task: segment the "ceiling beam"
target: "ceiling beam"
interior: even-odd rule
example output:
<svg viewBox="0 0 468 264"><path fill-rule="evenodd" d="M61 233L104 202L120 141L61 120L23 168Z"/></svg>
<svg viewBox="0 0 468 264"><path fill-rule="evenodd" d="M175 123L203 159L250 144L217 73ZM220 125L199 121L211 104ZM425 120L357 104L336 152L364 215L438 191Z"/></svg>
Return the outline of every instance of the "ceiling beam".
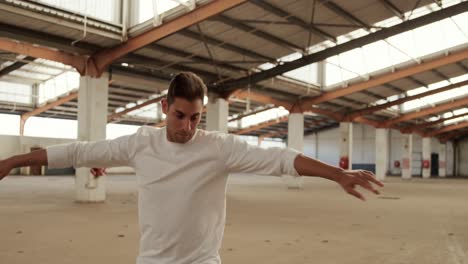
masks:
<svg viewBox="0 0 468 264"><path fill-rule="evenodd" d="M337 128L339 127L339 123L330 123L320 127L307 130L306 130L304 134L305 136L308 135L321 132L332 129Z"/></svg>
<svg viewBox="0 0 468 264"><path fill-rule="evenodd" d="M343 115L332 111L316 107L312 105L307 107L301 107L301 100L299 100L294 103L274 98L268 95L263 94L256 92L250 92L242 90L238 90L232 95L238 98L243 99L250 98L250 100L267 104L272 104L278 107L281 106L290 111L297 110L301 112L309 112L318 114L322 115L339 122L343 120ZM379 124L375 121L361 117L355 119L356 122L362 123L375 126Z"/></svg>
<svg viewBox="0 0 468 264"><path fill-rule="evenodd" d="M0 77L4 76L14 71L19 69L30 62L34 61L37 58L28 56L28 57L21 59L21 61L17 61L14 63L0 70Z"/></svg>
<svg viewBox="0 0 468 264"><path fill-rule="evenodd" d="M217 0L196 8L188 13L180 16L146 32L136 36L117 46L112 48L99 51L93 56L93 64L98 72L102 72L114 61L128 54L144 47L156 41L160 40L185 28L189 27L241 4L248 0Z"/></svg>
<svg viewBox="0 0 468 264"><path fill-rule="evenodd" d="M78 98L78 92L73 92L68 95L58 99L55 101L42 106L35 109L29 112L27 112L21 115L20 122L20 135L24 135L24 130L25 124L28 118L38 115L51 109L55 107Z"/></svg>
<svg viewBox="0 0 468 264"><path fill-rule="evenodd" d="M191 67L180 65L175 62L171 62L162 60L155 58L144 56L132 54L122 60L139 67L154 69L163 72L164 69L174 72L174 71L178 72L183 71L189 71L208 79L216 80L218 76L215 73L204 70L199 69L195 67Z"/></svg>
<svg viewBox="0 0 468 264"><path fill-rule="evenodd" d="M214 89L222 93L232 92L234 90L243 88L251 84L263 81L307 65L324 60L329 57L381 40L407 31L413 29L435 22L445 18L466 12L468 9L468 2L463 2L417 18L406 21L391 27L386 28L359 38L355 39L349 41L303 57L296 60L279 65L271 69L256 73L249 76L227 81L216 85L212 85ZM265 3L257 0L250 2L255 3Z"/></svg>
<svg viewBox="0 0 468 264"><path fill-rule="evenodd" d="M50 103L44 105L35 109L32 111L22 114L21 119L27 120L30 117L38 115L46 111L55 107L63 104L78 98L78 92L73 92L66 96L60 98Z"/></svg>
<svg viewBox="0 0 468 264"><path fill-rule="evenodd" d="M368 29L371 27L370 26L366 24L366 23L354 16L337 4L329 0L320 0L320 3L336 14L340 16L349 22L350 22L364 28Z"/></svg>
<svg viewBox="0 0 468 264"><path fill-rule="evenodd" d="M75 40L54 35L36 31L26 28L17 27L9 24L0 23L0 36L5 38L14 39L22 42L38 44L39 45L56 49L73 54L90 55L103 47L84 42L78 42L73 45L69 44Z"/></svg>
<svg viewBox="0 0 468 264"><path fill-rule="evenodd" d="M18 54L26 55L32 57L45 59L69 65L77 69L80 73L84 73L86 69L86 61L84 57L78 56L65 52L54 50L49 48L41 47L36 46L28 43L24 43L16 41L4 39L0 39L0 50L2 50Z"/></svg>
<svg viewBox="0 0 468 264"><path fill-rule="evenodd" d="M431 137L445 133L455 130L457 130L468 127L468 121L464 121L466 122L460 122L460 123L447 126L440 129L436 130L426 133L425 134L426 137Z"/></svg>
<svg viewBox="0 0 468 264"><path fill-rule="evenodd" d="M266 106L268 107L263 107L259 109L255 109L255 110L243 113L240 114L236 116L229 119L228 118L228 122L236 121L252 115L254 115L265 111L270 110L275 108L275 106Z"/></svg>
<svg viewBox="0 0 468 264"><path fill-rule="evenodd" d="M278 118L260 123L256 125L239 130L234 132L234 134L240 135L249 133L250 132L258 130L263 128L268 127L284 122L288 121L288 115Z"/></svg>
<svg viewBox="0 0 468 264"><path fill-rule="evenodd" d="M283 129L278 130L280 131L269 132L269 133L262 134L258 136L260 142L264 140L266 138L275 138L279 137L281 138L287 135L287 130Z"/></svg>
<svg viewBox="0 0 468 264"><path fill-rule="evenodd" d="M468 85L468 80L453 84L443 87L425 92L411 96L409 96L386 103L363 109L354 111L347 115L346 115L345 119L352 120L357 117L362 116L394 106L399 105L403 103L421 98L439 93L443 92L463 86Z"/></svg>
<svg viewBox="0 0 468 264"><path fill-rule="evenodd" d="M301 28L318 36L325 40L329 40L336 43L336 37L331 34L322 30L311 24L273 5L262 0L250 0L250 3L254 4L272 14L285 19L295 25L301 27Z"/></svg>
<svg viewBox="0 0 468 264"><path fill-rule="evenodd" d="M456 140L465 135L468 135L468 130L459 130L457 131L453 131L446 134L438 137L441 143L445 143L450 140Z"/></svg>
<svg viewBox="0 0 468 264"><path fill-rule="evenodd" d="M437 113L468 105L468 97L464 97L464 98L434 106L435 107L430 107L419 110L409 113L402 115L399 117L392 119L386 121L381 124L380 127L390 127L398 123L426 116L430 114Z"/></svg>
<svg viewBox="0 0 468 264"><path fill-rule="evenodd" d="M117 119L121 117L126 114L144 107L154 103L158 103L159 102L164 98L167 96L165 95L152 99L148 100L142 103L130 108L124 110L113 114L108 116L108 122L110 122L115 119Z"/></svg>
<svg viewBox="0 0 468 264"><path fill-rule="evenodd" d="M419 73L431 70L435 68L457 62L468 58L468 49L466 49L461 51L429 61L392 72L375 77L369 80L351 85L345 88L336 89L335 91L326 92L319 96L303 100L304 104L308 105L313 104L317 104L362 91L374 87L410 76Z"/></svg>
<svg viewBox="0 0 468 264"><path fill-rule="evenodd" d="M260 30L256 28L239 22L229 17L222 15L218 15L211 20L220 22L242 31L246 32L250 34L254 35L267 41L275 44L283 48L286 48L294 52L298 52L302 53L304 50L303 48L295 44L290 42L285 39L280 38Z"/></svg>
<svg viewBox="0 0 468 264"><path fill-rule="evenodd" d="M403 132L406 133L411 133L412 131L419 130L426 128L431 127L444 122L450 120L468 115L468 112L465 113L457 115L452 115L451 117L445 118L439 118L438 120L430 122L426 122L421 124L413 125L410 126L412 127L402 129Z"/></svg>
<svg viewBox="0 0 468 264"><path fill-rule="evenodd" d="M219 67L230 71L237 72L244 72L248 70L237 66L231 65L223 61L214 61L209 58L190 53L171 47L169 47L157 44L153 44L153 45L146 47L155 51L166 53L175 56L192 60L196 63L210 64L214 64Z"/></svg>
<svg viewBox="0 0 468 264"><path fill-rule="evenodd" d="M278 107L282 106L288 110L292 108L293 107L293 103L282 100L276 99L268 95L255 92L242 90L238 90L232 96L239 99L249 99L253 101L260 102L266 104L272 104Z"/></svg>
<svg viewBox="0 0 468 264"><path fill-rule="evenodd" d="M391 12L402 20L406 19L405 18L404 12L402 11L395 5L389 0L380 0L379 2L383 4L385 8L386 8Z"/></svg>
<svg viewBox="0 0 468 264"><path fill-rule="evenodd" d="M253 58L264 60L268 62L275 63L277 59L263 55L256 52L227 43L212 37L206 36L203 37L197 33L196 33L187 29L177 33L180 35L206 43L227 50L231 51L235 53Z"/></svg>

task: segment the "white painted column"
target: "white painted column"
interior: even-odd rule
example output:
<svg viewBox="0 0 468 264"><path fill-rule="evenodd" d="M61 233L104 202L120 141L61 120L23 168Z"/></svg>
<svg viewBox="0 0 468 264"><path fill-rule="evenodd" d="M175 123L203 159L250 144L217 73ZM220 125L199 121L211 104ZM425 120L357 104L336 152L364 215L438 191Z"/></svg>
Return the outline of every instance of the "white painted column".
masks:
<svg viewBox="0 0 468 264"><path fill-rule="evenodd" d="M402 160L402 178L405 179L410 179L412 176L412 162L413 142L413 135L411 134L406 134L408 135L403 135L404 137L403 151Z"/></svg>
<svg viewBox="0 0 468 264"><path fill-rule="evenodd" d="M101 78L81 77L78 95L78 141L94 141L106 139L106 135L108 96L108 77L106 73ZM78 168L76 171L76 200L79 202L102 202L106 199L105 177L100 177L96 179L91 174L89 168Z"/></svg>
<svg viewBox="0 0 468 264"><path fill-rule="evenodd" d="M296 150L302 153L304 146L304 114L300 112L293 112L289 114L288 123L288 148ZM282 177L286 183L287 187L291 189L300 189L303 185L303 181L302 177L295 177L288 175L283 175Z"/></svg>
<svg viewBox="0 0 468 264"><path fill-rule="evenodd" d="M439 160L439 168L438 173L439 177L446 177L447 175L447 145L445 142L439 144L439 156L438 154Z"/></svg>
<svg viewBox="0 0 468 264"><path fill-rule="evenodd" d="M344 169L352 169L352 156L353 148L352 150L353 132L353 128L352 123L346 122L341 122L340 125L340 155L339 166ZM343 166L343 161L347 161L347 166Z"/></svg>
<svg viewBox="0 0 468 264"><path fill-rule="evenodd" d="M425 178L430 178L431 174L431 138L429 137L423 137L422 140L422 157L423 161L422 168L422 177ZM424 168L425 164L429 164L427 168Z"/></svg>
<svg viewBox="0 0 468 264"><path fill-rule="evenodd" d="M452 141L448 141L446 144L446 170L447 176L453 176L455 175L454 170L454 145Z"/></svg>
<svg viewBox="0 0 468 264"><path fill-rule="evenodd" d="M376 131L376 152L375 150L376 156L376 175L377 179L381 180L385 180L386 175L388 170L389 148L389 144L388 131L390 130L383 128L377 128Z"/></svg>
<svg viewBox="0 0 468 264"><path fill-rule="evenodd" d="M207 111L206 130L213 131L217 131L225 133L228 133L228 125L227 127L228 119L228 101L222 98L220 98L215 95L210 94L209 99L207 105Z"/></svg>

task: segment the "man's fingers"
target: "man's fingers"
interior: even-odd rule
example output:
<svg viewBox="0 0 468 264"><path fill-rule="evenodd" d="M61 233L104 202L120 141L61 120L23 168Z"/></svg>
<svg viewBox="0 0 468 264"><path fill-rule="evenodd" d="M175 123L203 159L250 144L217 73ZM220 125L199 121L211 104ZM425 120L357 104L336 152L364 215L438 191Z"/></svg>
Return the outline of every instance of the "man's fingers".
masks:
<svg viewBox="0 0 468 264"><path fill-rule="evenodd" d="M347 188L347 192L352 195L363 201L367 201L366 200L362 194L357 191L353 188L349 188L348 190Z"/></svg>
<svg viewBox="0 0 468 264"><path fill-rule="evenodd" d="M384 187L384 184L380 181L376 179L374 174L372 172L366 171L362 171L363 174L366 178L367 179L372 182L381 187Z"/></svg>
<svg viewBox="0 0 468 264"><path fill-rule="evenodd" d="M95 177L99 177L105 175L106 175L106 169L104 168L93 168L91 169L90 170L91 174Z"/></svg>
<svg viewBox="0 0 468 264"><path fill-rule="evenodd" d="M363 178L356 177L355 179L357 184L366 189L376 194L380 194L380 192L374 188L373 187L366 179L361 179Z"/></svg>

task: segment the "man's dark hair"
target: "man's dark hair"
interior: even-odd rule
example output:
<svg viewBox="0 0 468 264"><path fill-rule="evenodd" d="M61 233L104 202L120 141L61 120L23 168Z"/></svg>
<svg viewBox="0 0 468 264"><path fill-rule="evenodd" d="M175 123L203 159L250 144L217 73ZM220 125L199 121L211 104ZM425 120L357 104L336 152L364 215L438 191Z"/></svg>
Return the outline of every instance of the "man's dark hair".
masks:
<svg viewBox="0 0 468 264"><path fill-rule="evenodd" d="M174 101L176 97L182 98L187 100L191 102L197 99L201 99L203 103L204 98L207 88L203 81L200 77L195 74L191 72L181 72L176 75L170 82L167 95L167 99L168 105L171 105Z"/></svg>

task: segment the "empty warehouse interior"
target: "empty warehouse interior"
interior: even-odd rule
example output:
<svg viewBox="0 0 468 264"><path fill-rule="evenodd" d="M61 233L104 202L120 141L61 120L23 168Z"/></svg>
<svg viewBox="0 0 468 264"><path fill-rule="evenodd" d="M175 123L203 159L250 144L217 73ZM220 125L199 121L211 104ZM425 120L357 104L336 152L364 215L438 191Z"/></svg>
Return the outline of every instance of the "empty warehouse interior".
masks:
<svg viewBox="0 0 468 264"><path fill-rule="evenodd" d="M367 199L363 202L348 194L334 182L321 177L271 176L252 173L229 174L225 196L226 217L220 255L223 263L381 263L468 264L468 65L468 2L463 0L158 0L0 0L0 167L11 157L75 142L115 141L146 128L164 132L170 123L164 105L171 80L181 72L192 72L203 80L207 88L197 129L236 135L243 142L270 152L290 149L344 170L370 171L385 185L377 196L358 186ZM0 183L0 263L130 263L149 264L167 262L144 262L140 250L141 190L145 188L133 166L106 167L106 176L95 178L87 167L58 168L36 165L15 167ZM167 205L173 198L189 194L168 189ZM187 260L166 263L219 263ZM181 167L189 178L192 168Z"/></svg>

